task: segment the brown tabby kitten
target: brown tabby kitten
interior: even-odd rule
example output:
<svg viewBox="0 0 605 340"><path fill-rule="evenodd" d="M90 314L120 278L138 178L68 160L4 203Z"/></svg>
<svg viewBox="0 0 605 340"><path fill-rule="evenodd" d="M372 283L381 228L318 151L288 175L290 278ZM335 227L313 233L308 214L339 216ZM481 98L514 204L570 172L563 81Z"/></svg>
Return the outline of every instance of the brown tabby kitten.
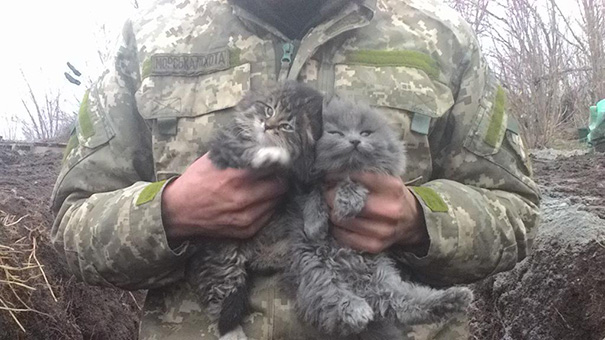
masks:
<svg viewBox="0 0 605 340"><path fill-rule="evenodd" d="M301 183L308 182L314 158L314 144L323 131L321 114L323 98L317 91L296 82L288 82L264 94L250 93L238 104L236 116L232 124L217 132L210 144L210 158L217 168L246 168L264 175L280 174L290 180L291 190L268 224L252 238L244 241L227 240L221 241L211 240L201 245L201 251L190 260L186 274L188 280L196 290L203 304L212 318L218 320L219 334L224 335L238 327L247 311L249 275L255 272L283 271L288 264L289 235L293 229L301 229L303 224L301 212L294 200L296 188Z"/></svg>

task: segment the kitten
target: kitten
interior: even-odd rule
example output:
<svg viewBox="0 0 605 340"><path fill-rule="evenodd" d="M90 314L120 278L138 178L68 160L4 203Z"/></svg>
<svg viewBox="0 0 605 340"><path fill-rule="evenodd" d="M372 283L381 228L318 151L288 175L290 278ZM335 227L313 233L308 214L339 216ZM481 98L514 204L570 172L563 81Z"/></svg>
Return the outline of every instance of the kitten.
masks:
<svg viewBox="0 0 605 340"><path fill-rule="evenodd" d="M439 322L465 310L472 300L472 292L466 288L454 287L444 290L438 290L414 284L403 279L394 262L385 254L372 255L341 247L329 234L329 211L321 193L321 184L317 183L305 200L304 211L304 230L297 233L292 266L289 271L290 281L295 285L296 307L301 318L321 331L334 336L346 336L358 333L362 339L399 339L397 328L406 325ZM401 144L379 113L369 107L334 97L325 106L323 112L324 131L316 146L315 169L323 173L329 172L347 175L352 172L365 171L400 176L403 172L405 160ZM340 219L352 218L362 211L369 191L361 185L352 181L348 177L337 184L333 215Z"/></svg>
<svg viewBox="0 0 605 340"><path fill-rule="evenodd" d="M321 113L323 98L319 92L296 82L288 82L265 93L250 93L238 104L236 116L231 124L220 130L210 142L210 159L217 168L233 168L250 169L262 176L280 174L289 179L291 185L288 196L265 227L250 239L242 241L228 240L218 242L214 241L202 243L200 252L189 261L186 277L198 294L211 317L218 320L219 331L222 336L237 328L245 315L247 308L249 275L253 272L272 272L283 271L287 265L284 260L289 252L289 234L292 229L301 229L303 225L301 212L293 197L293 186L309 181L314 157L314 144L321 135L322 123Z"/></svg>

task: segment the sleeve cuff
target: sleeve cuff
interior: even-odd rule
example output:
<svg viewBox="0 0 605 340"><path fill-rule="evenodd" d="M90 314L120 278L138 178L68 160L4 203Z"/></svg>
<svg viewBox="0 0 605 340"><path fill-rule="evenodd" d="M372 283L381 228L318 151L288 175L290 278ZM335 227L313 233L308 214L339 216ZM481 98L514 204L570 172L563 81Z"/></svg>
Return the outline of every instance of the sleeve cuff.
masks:
<svg viewBox="0 0 605 340"><path fill-rule="evenodd" d="M397 257L408 265L420 268L436 262L444 262L450 259L454 256L457 246L458 230L451 230L452 228L443 231L444 219L447 219L447 224L451 224L452 217L448 213L450 209L448 202L430 187L410 187L412 193L420 203L426 224L429 237L429 247L426 256L420 256L408 251L403 247L398 247L395 251Z"/></svg>
<svg viewBox="0 0 605 340"><path fill-rule="evenodd" d="M408 266L419 280L437 286L450 284L451 280L446 273L456 269L452 267L459 245L459 230L456 216L453 210L451 202L430 185L419 187L410 187L411 191L419 202L424 216L429 237L428 253L424 256L419 256L409 251L404 247L396 247L391 250L391 255L398 261Z"/></svg>
<svg viewBox="0 0 605 340"><path fill-rule="evenodd" d="M184 241L180 243L172 244L168 239L162 217L162 194L167 185L178 177L174 177L162 181L149 183L141 190L131 211L131 218L150 219L151 236L155 237L159 241L161 249L165 249L170 252L173 257L179 257L187 253L190 247L190 241Z"/></svg>

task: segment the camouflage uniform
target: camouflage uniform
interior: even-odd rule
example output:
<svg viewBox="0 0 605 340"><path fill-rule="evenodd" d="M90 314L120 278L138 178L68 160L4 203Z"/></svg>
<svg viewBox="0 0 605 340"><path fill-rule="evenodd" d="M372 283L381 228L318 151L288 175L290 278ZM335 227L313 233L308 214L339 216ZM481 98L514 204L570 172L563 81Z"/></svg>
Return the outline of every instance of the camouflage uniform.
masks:
<svg viewBox="0 0 605 340"><path fill-rule="evenodd" d="M247 90L260 88L279 79L298 79L328 94L337 93L366 100L391 118L407 148L408 166L405 176L422 205L431 241L428 255L420 258L401 249L393 249L393 256L411 268L418 280L437 286L471 282L511 268L528 254L538 220L539 191L531 178L531 167L514 121L504 110L505 94L490 75L470 27L452 10L431 0L368 0L348 3L337 14L321 22L300 41L289 41L283 34L245 10L222 0L162 0L138 19L126 24L114 65L86 95L79 114L77 128L70 141L52 199L57 216L52 232L54 244L72 272L88 284L119 287L128 290L149 289L140 334L143 339L217 339L216 327L211 324L183 279L185 262L196 248L187 242L172 250L167 242L162 223L161 192L165 180L181 174L186 167L207 151L206 143L213 130L232 118L233 108ZM299 323L292 313L292 302L282 294L271 276L254 279L251 296L253 312L242 325L250 339L325 339ZM464 337L454 319L448 324L402 330L402 339L451 339Z"/></svg>

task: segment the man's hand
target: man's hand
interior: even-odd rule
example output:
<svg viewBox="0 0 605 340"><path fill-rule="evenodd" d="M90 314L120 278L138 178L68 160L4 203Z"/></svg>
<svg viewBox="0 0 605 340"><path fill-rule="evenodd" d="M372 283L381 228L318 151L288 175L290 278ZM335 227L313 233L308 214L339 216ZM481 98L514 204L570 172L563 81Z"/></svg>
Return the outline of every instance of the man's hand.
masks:
<svg viewBox="0 0 605 340"><path fill-rule="evenodd" d="M220 170L214 167L207 154L195 162L178 178L173 181L164 189L162 197L162 214L167 235L171 243L199 237L225 237L242 239L251 237L268 222L280 198L287 191L286 182L275 177L259 178L247 170L231 169Z"/></svg>
<svg viewBox="0 0 605 340"><path fill-rule="evenodd" d="M331 215L333 236L344 245L360 251L366 251L372 253L379 253L394 245L399 245L409 251L421 256L426 255L429 243L429 238L421 206L417 200L400 178L391 176L373 173L359 173L351 175L351 179L367 188L370 192L363 210L358 216L352 219L340 221ZM335 185L339 179L339 174L328 175L325 197L330 208L332 209L336 190Z"/></svg>

